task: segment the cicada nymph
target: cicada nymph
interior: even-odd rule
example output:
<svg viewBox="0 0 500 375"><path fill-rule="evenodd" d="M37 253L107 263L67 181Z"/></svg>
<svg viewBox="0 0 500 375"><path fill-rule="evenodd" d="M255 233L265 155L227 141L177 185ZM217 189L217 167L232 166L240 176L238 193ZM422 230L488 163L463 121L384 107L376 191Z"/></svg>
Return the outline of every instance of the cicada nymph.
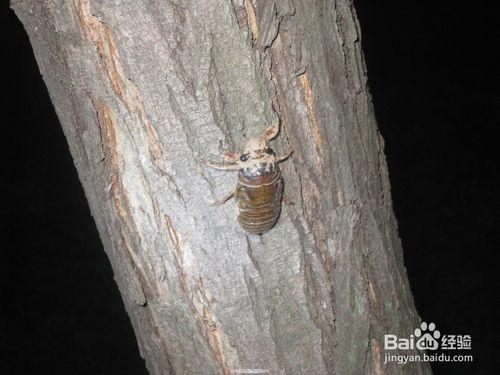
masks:
<svg viewBox="0 0 500 375"><path fill-rule="evenodd" d="M238 215L237 219L240 225L250 234L261 234L271 229L277 221L281 211L281 205L283 186L283 181L278 164L290 156L291 152L284 156L278 158L268 142L276 137L279 131L279 122L269 126L259 138L249 139L242 154L227 152L222 155L227 163L221 164L206 162L207 165L213 168L226 171L238 171L238 182L235 190L213 204L221 204L234 197L237 203Z"/></svg>

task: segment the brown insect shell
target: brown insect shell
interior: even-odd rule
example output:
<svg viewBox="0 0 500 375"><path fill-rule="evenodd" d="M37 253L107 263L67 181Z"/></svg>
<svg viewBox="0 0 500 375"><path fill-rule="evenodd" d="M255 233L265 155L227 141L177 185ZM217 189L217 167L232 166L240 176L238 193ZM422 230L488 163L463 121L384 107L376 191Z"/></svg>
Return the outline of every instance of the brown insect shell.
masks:
<svg viewBox="0 0 500 375"><path fill-rule="evenodd" d="M247 166L240 169L238 176L238 182L235 193L238 210L238 221L243 228L249 233L254 234L261 234L272 228L280 215L283 184L281 174L273 154L268 157L262 156L260 160L248 160Z"/></svg>

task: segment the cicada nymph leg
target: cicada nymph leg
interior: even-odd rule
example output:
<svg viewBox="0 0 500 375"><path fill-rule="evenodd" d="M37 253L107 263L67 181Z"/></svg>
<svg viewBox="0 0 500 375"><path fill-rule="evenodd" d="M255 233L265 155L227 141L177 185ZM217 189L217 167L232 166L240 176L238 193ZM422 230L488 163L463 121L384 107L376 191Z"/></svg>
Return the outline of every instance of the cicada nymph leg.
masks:
<svg viewBox="0 0 500 375"><path fill-rule="evenodd" d="M218 170L229 171L237 171L241 168L240 167L238 164L223 164L215 163L208 161L203 160L203 163L210 167Z"/></svg>
<svg viewBox="0 0 500 375"><path fill-rule="evenodd" d="M278 135L280 128L279 124L280 123L276 122L267 127L263 134L261 138L261 140L265 140L267 142L271 141L273 139ZM277 157L275 163L279 163L287 159L293 152L293 149L286 154L286 155L279 157Z"/></svg>
<svg viewBox="0 0 500 375"><path fill-rule="evenodd" d="M200 159L203 163L210 167L218 170L229 171L238 171L240 168L237 163L239 154L231 152L221 152L223 158L228 164L222 163L216 163L209 161ZM217 205L221 205L231 199L234 195L234 190L219 199L213 202L209 203L209 205L213 206Z"/></svg>
<svg viewBox="0 0 500 375"><path fill-rule="evenodd" d="M224 160L225 161L230 164L234 164L238 162L239 156L239 154L232 152L224 151L226 152L221 153L222 156Z"/></svg>
<svg viewBox="0 0 500 375"><path fill-rule="evenodd" d="M211 206L221 205L225 203L232 198L233 198L234 194L235 194L234 191L232 191L216 201L209 203L210 207Z"/></svg>
<svg viewBox="0 0 500 375"><path fill-rule="evenodd" d="M294 150L290 150L286 155L279 157L276 159L276 163L279 163L285 160L292 155L293 151Z"/></svg>
<svg viewBox="0 0 500 375"><path fill-rule="evenodd" d="M196 158L205 164L210 167L218 170L229 171L236 171L240 169L238 164L239 158L239 154L233 152L225 151L220 150L222 158L224 159L225 163L216 163L198 158Z"/></svg>
<svg viewBox="0 0 500 375"><path fill-rule="evenodd" d="M280 127L279 124L279 122L276 122L269 125L264 132L262 138L263 138L267 141L269 141L273 139L278 135Z"/></svg>

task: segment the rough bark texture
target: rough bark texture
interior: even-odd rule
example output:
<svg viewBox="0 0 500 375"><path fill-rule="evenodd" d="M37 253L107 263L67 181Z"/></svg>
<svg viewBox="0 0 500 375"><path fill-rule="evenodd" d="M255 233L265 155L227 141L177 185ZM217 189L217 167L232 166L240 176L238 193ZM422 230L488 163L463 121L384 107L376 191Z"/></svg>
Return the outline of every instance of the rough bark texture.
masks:
<svg viewBox="0 0 500 375"><path fill-rule="evenodd" d="M25 26L69 144L81 180L150 374L230 374L242 369L259 369L274 374L335 374L430 373L426 364L383 365L383 335L390 332L407 338L419 321L409 288L391 202L387 168L368 90L357 19L350 1L238 0L191 1L129 0L15 0L12 5ZM228 148L240 149L248 138L260 134L267 124L280 118L283 127L275 146L281 153L292 147L295 155L282 165L287 198L295 204L285 206L276 228L262 236L247 236L237 224L232 202L217 208L207 204L234 188L236 175L206 168L197 158L217 160L220 140Z"/></svg>

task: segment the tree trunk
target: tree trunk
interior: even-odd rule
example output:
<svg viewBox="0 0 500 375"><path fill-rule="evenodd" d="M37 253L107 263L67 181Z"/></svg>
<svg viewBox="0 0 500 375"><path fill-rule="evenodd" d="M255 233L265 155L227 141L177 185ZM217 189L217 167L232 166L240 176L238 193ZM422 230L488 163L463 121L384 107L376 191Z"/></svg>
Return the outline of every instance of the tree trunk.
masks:
<svg viewBox="0 0 500 375"><path fill-rule="evenodd" d="M12 5L28 32L39 65L66 136L87 197L148 368L151 374L226 374L237 373L336 374L431 373L426 363L384 364L383 337L388 332L407 338L419 322L409 287L391 201L387 168L368 90L357 20L350 0L299 1L287 0L180 1L95 0L14 0ZM295 154L282 165L287 201L277 226L262 236L247 235L237 223L232 202L216 207L208 205L235 187L236 175L207 168L199 159L218 160L221 140L225 148L241 150L247 139L261 134L266 125L279 119L282 125L275 147L281 155L291 148Z"/></svg>

